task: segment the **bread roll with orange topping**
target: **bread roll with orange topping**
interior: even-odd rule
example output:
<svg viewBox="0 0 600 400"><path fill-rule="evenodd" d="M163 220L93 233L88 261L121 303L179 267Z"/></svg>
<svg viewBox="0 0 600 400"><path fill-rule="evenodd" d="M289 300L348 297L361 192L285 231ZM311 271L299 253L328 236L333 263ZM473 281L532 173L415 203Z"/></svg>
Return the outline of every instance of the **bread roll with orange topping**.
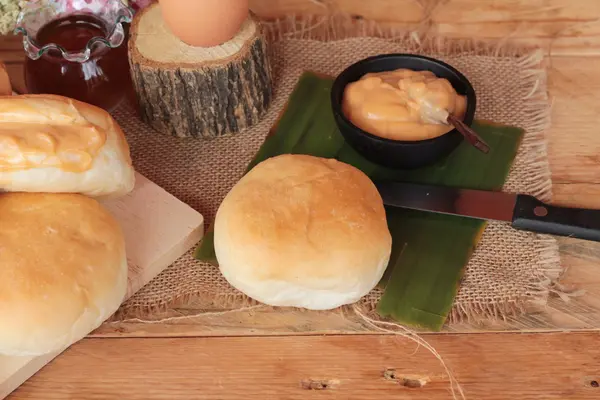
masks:
<svg viewBox="0 0 600 400"><path fill-rule="evenodd" d="M78 193L97 198L113 198L125 195L133 189L135 182L135 173L131 160L129 147L123 132L117 123L108 112L95 106L65 97L53 95L18 95L0 97L0 191L21 192Z"/></svg>
<svg viewBox="0 0 600 400"><path fill-rule="evenodd" d="M0 64L0 96L5 96L12 95L12 88L9 77L8 73L5 66L1 61Z"/></svg>

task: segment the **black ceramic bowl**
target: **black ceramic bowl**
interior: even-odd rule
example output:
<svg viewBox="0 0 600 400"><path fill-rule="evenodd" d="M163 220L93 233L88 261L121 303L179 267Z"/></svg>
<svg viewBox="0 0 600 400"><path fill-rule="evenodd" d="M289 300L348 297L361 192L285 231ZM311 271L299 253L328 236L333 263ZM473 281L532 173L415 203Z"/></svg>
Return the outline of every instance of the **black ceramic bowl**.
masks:
<svg viewBox="0 0 600 400"><path fill-rule="evenodd" d="M463 122L470 126L474 118L476 107L476 96L472 85L464 75L450 65L435 59L418 55L408 54L385 54L364 59L348 67L334 81L331 93L332 108L337 125L348 144L368 160L380 165L396 169L412 169L427 166L435 163L450 154L463 141L463 137L455 128L445 134L435 138L418 141L401 141L382 138L371 134L357 127L346 118L342 111L342 100L345 87L350 83L358 80L364 75L371 72L381 72L404 68L418 71L429 70L439 77L447 79L458 93L467 97L467 108Z"/></svg>

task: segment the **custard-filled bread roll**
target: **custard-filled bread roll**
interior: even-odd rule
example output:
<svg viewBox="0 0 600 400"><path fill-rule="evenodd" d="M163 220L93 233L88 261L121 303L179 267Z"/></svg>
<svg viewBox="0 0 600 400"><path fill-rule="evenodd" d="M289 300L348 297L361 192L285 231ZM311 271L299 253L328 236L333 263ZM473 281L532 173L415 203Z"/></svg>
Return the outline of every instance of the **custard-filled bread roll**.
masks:
<svg viewBox="0 0 600 400"><path fill-rule="evenodd" d="M133 168L128 144L122 130L109 113L95 106L65 97L52 95L17 95L0 97L0 191L64 193L78 193L97 198L115 198L126 194L133 189L135 182L135 173Z"/></svg>
<svg viewBox="0 0 600 400"><path fill-rule="evenodd" d="M6 69L4 64L0 61L0 96L3 96L12 95L12 89L10 81L9 76Z"/></svg>

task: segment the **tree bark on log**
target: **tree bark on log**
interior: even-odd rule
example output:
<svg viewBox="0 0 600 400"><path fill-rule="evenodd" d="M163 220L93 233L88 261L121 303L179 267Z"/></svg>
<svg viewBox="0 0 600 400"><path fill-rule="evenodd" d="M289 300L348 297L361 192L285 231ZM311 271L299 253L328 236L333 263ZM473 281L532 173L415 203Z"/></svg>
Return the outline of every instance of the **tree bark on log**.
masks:
<svg viewBox="0 0 600 400"><path fill-rule="evenodd" d="M171 33L162 21L159 5L155 4L138 13L132 25L129 43L129 59L133 83L137 98L140 116L143 121L158 131L179 137L190 137L200 139L211 139L230 134L236 134L257 123L269 107L272 97L272 75L266 40L257 19L251 15L234 38L223 45L207 48L192 47L184 43Z"/></svg>

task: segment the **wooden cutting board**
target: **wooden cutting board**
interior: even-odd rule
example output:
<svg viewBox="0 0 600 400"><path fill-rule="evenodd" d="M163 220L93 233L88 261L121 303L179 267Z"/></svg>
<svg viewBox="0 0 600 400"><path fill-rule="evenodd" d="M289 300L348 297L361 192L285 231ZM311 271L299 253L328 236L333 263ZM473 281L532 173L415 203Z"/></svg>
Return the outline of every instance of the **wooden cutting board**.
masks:
<svg viewBox="0 0 600 400"><path fill-rule="evenodd" d="M129 269L129 282L127 299L200 241L204 232L204 220L202 215L164 190L140 174L136 174L136 186L130 194L117 200L108 201L103 203L106 207L120 222L125 235ZM3 399L53 359L61 353L54 353L38 357L14 357L0 356L0 399Z"/></svg>

